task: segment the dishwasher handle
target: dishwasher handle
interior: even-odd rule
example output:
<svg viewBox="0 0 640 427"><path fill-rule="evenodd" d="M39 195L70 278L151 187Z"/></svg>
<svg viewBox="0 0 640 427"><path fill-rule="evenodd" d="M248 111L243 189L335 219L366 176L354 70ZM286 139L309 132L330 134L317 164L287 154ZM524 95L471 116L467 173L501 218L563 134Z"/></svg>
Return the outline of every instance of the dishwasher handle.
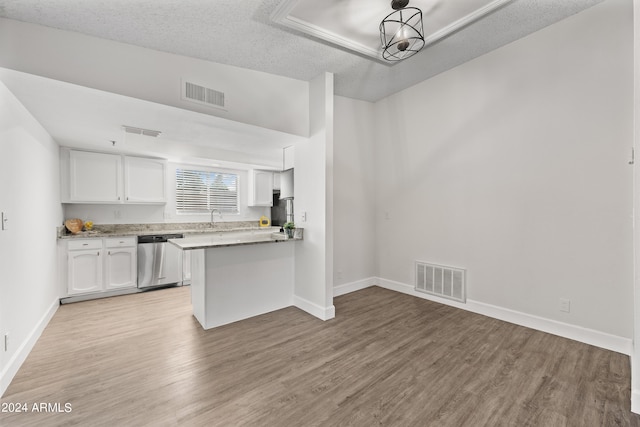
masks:
<svg viewBox="0 0 640 427"><path fill-rule="evenodd" d="M166 243L155 243L155 253L154 258L156 262L155 265L155 273L154 275L156 280L165 279L165 247Z"/></svg>

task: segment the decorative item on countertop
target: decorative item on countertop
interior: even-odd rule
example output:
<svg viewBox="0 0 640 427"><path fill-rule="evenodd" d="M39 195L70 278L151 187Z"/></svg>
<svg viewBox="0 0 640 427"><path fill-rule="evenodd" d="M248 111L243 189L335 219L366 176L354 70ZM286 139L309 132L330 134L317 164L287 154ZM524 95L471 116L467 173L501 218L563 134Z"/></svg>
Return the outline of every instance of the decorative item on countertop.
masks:
<svg viewBox="0 0 640 427"><path fill-rule="evenodd" d="M84 224L84 226L85 230L90 231L93 229L93 222L91 221L86 221Z"/></svg>
<svg viewBox="0 0 640 427"><path fill-rule="evenodd" d="M270 225L270 220L264 215L260 217L259 222L260 227L269 227Z"/></svg>
<svg viewBox="0 0 640 427"><path fill-rule="evenodd" d="M77 218L73 219L69 219L64 222L65 226L72 234L76 234L82 231L83 225L83 221L80 219Z"/></svg>
<svg viewBox="0 0 640 427"><path fill-rule="evenodd" d="M283 226L284 231L285 233L285 237L286 239L290 239L294 238L295 224L292 222L286 222Z"/></svg>

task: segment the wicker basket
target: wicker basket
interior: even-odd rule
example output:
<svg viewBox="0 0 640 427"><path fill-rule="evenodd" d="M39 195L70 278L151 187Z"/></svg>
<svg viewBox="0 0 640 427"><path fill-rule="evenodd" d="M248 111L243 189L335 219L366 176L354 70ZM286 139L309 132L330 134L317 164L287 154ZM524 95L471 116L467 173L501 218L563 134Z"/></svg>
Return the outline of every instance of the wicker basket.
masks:
<svg viewBox="0 0 640 427"><path fill-rule="evenodd" d="M72 234L76 234L82 231L83 225L83 221L80 219L75 218L77 219L69 219L65 221L65 226Z"/></svg>

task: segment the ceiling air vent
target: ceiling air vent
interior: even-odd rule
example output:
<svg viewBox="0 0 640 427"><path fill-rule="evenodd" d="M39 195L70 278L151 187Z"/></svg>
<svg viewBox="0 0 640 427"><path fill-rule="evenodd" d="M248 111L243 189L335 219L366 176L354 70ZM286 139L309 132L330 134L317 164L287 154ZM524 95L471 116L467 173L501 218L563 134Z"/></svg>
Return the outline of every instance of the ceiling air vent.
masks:
<svg viewBox="0 0 640 427"><path fill-rule="evenodd" d="M182 98L194 102L201 104L220 108L224 108L225 104L225 97L224 93L213 89L209 88L187 81L183 81L183 87Z"/></svg>
<svg viewBox="0 0 640 427"><path fill-rule="evenodd" d="M154 137L158 137L161 133L161 131L151 130L124 125L122 126L125 131L125 132L135 134L149 136Z"/></svg>

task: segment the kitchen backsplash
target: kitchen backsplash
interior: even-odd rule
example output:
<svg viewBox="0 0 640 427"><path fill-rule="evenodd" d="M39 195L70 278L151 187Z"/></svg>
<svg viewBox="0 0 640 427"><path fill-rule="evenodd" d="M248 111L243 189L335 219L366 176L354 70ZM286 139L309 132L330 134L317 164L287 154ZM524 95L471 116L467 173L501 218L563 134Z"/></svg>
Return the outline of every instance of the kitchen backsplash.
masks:
<svg viewBox="0 0 640 427"><path fill-rule="evenodd" d="M169 223L109 224L96 224L90 232L85 231L77 234L75 237L99 237L104 234L127 235L162 233L177 233L223 231L241 229L249 229L260 228L259 221L231 221L216 223L214 229L209 222ZM57 228L58 238L72 235L63 225Z"/></svg>

